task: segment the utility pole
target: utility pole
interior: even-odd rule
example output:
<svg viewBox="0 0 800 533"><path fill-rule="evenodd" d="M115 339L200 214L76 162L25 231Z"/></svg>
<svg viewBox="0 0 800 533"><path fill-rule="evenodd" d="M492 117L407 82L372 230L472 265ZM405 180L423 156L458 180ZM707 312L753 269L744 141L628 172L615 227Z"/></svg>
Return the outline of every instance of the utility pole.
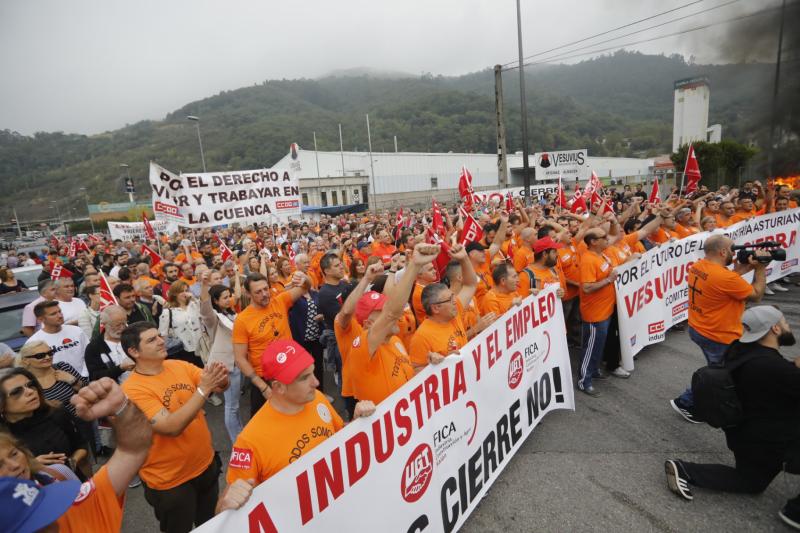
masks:
<svg viewBox="0 0 800 533"><path fill-rule="evenodd" d="M366 114L366 122L368 138L368 147L370 162L370 167L371 171L370 175L371 187L372 205L372 209L377 210L376 198L374 169L372 152L371 139L369 116L370 115Z"/></svg>
<svg viewBox="0 0 800 533"><path fill-rule="evenodd" d="M517 16L518 44L518 54L521 108L522 140L523 170L525 197L525 201L526 205L530 205L530 174L529 169L528 146L527 113L524 65L524 61L522 39L520 0L516 0Z"/></svg>
<svg viewBox="0 0 800 533"><path fill-rule="evenodd" d="M494 69L495 81L496 124L497 136L497 156L498 182L501 188L508 187L507 172L507 150L503 97L502 74L502 69L501 65L495 65Z"/></svg>
<svg viewBox="0 0 800 533"><path fill-rule="evenodd" d="M320 177L320 169L319 165L318 152L316 136L315 132L312 132L313 136L314 147L316 164L317 176Z"/></svg>
<svg viewBox="0 0 800 533"><path fill-rule="evenodd" d="M778 36L777 56L771 108L770 133L767 156L768 162L768 177L774 177L774 155L775 133L777 118L777 103L779 88L780 71L782 51L782 44L784 29L785 12L786 0L783 0L782 4L780 26Z"/></svg>
<svg viewBox="0 0 800 533"><path fill-rule="evenodd" d="M398 148L397 137L395 134L394 139L394 145L395 153L398 153Z"/></svg>
<svg viewBox="0 0 800 533"><path fill-rule="evenodd" d="M15 221L18 232L20 238L22 238L22 232L17 213L15 207L13 207L14 221Z"/></svg>

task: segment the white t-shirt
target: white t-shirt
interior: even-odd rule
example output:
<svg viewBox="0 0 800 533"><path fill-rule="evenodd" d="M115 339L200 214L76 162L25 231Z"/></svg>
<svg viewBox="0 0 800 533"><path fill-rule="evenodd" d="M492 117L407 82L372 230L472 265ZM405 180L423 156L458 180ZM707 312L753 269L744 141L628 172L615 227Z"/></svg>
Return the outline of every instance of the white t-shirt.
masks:
<svg viewBox="0 0 800 533"><path fill-rule="evenodd" d="M87 307L84 301L82 299L73 297L70 302L66 302L57 300L65 321L66 324L73 322L76 324L82 313Z"/></svg>
<svg viewBox="0 0 800 533"><path fill-rule="evenodd" d="M107 357L111 359L112 362L118 366L124 363L133 361L124 353L120 342L114 342L107 339L104 339L110 350L107 354L101 354L101 358L105 363ZM120 376L118 381L120 384L130 377L130 371L125 371Z"/></svg>
<svg viewBox="0 0 800 533"><path fill-rule="evenodd" d="M34 333L27 342L38 340L43 341L49 345L54 351L53 364L64 361L80 372L82 376L88 377L88 372L85 365L84 353L88 342L86 335L78 326L64 325L59 333L48 333L41 329Z"/></svg>

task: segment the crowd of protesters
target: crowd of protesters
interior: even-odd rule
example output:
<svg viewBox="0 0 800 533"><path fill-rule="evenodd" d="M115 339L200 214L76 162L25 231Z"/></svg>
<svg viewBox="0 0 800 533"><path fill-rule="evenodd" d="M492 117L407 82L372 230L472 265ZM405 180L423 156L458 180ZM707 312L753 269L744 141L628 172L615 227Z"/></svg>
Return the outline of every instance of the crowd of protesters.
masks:
<svg viewBox="0 0 800 533"><path fill-rule="evenodd" d="M120 529L125 490L140 484L163 532L189 531L222 510L240 507L252 489L358 417L373 415L375 406L428 365L439 363L528 296L554 284L567 317L568 343L575 348L576 388L592 397L602 394L598 380L631 376L620 364L615 287L615 268L668 241L727 226L764 213L798 207L789 187L747 182L742 189L699 190L689 195L654 199L639 186L607 190L584 211L561 207L553 194L526 205L520 200L460 207L455 205L406 212L384 211L321 217L317 220L196 230L122 242L94 234L80 247L56 240L40 254L6 254L0 274L0 293L24 290L11 271L16 265L43 264L37 299L25 308L20 328L29 339L17 355L0 357L0 361L0 476L13 477L1 481L2 517L30 532L57 521L64 531L110 531ZM711 238L705 250L713 266L737 276L755 268L755 282L736 286L737 315L717 310L690 314L689 333L711 363L741 334L742 303L785 288L779 284L767 286L757 261L729 272L730 241ZM215 452L204 410L207 402L224 408L225 429L234 453L224 460ZM688 490L681 474L700 479L699 469L673 462L672 485ZM695 421L689 391L671 403L688 421ZM471 221L481 228L474 240L465 239L465 225ZM225 468L227 486L220 497L219 478ZM774 323L776 340L786 322ZM333 407L339 396L344 400L341 412ZM82 505L71 505L80 489ZM239 409L244 394L250 410ZM36 509L38 497L51 504Z"/></svg>

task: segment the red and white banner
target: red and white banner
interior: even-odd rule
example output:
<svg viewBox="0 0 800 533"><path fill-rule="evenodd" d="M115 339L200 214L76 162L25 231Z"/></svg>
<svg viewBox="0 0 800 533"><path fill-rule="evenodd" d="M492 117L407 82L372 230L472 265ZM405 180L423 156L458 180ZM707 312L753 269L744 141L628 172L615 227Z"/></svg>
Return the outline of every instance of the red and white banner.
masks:
<svg viewBox="0 0 800 533"><path fill-rule="evenodd" d="M702 245L711 234L706 232L663 244L648 251L639 259L617 267L616 295L622 365L627 370L633 370L633 356L644 347L664 340L666 331L674 325L687 319L692 292L687 283L689 267L704 256ZM800 223L800 208L791 210L759 216L713 232L727 235L738 244L747 244L768 241L777 241L786 249L787 259L781 262L772 262L767 268L767 280L773 281L791 273L800 272L800 245L797 238L798 227ZM751 273L745 279L752 279Z"/></svg>
<svg viewBox="0 0 800 533"><path fill-rule="evenodd" d="M56 264L50 272L52 280L57 280L61 278L70 278L74 275L71 271L64 267L60 264Z"/></svg>
<svg viewBox="0 0 800 533"><path fill-rule="evenodd" d="M110 305L113 305L118 303L115 297L107 279L105 275L102 271L99 271L100 279L100 293L101 301L100 308L101 310Z"/></svg>
<svg viewBox="0 0 800 533"><path fill-rule="evenodd" d="M472 187L472 183L473 179L471 174L465 166L462 166L458 187L460 197L467 209L471 209L474 202L474 191Z"/></svg>
<svg viewBox="0 0 800 533"><path fill-rule="evenodd" d="M143 244L141 248L141 252L143 256L148 256L151 261L150 266L151 268L155 266L162 261L161 256L155 251L148 246Z"/></svg>
<svg viewBox="0 0 800 533"><path fill-rule="evenodd" d="M464 223L461 235L461 244L465 245L471 242L480 241L484 235L483 231L480 225L469 213L465 213Z"/></svg>
<svg viewBox="0 0 800 533"><path fill-rule="evenodd" d="M218 243L222 261L224 262L234 257L233 254L229 248L219 236L215 233L215 237ZM293 255L289 258L293 260Z"/></svg>
<svg viewBox="0 0 800 533"><path fill-rule="evenodd" d="M197 228L212 227L235 223L263 222L273 219L285 221L291 216L301 216L301 204L299 178L296 173L286 169L263 168L252 170L240 170L176 175L151 161L149 177L154 212L157 219L169 219L184 227Z"/></svg>
<svg viewBox="0 0 800 533"><path fill-rule="evenodd" d="M658 177L656 177L653 182L650 195L649 196L648 201L653 204L661 202L659 184Z"/></svg>
<svg viewBox="0 0 800 533"><path fill-rule="evenodd" d="M146 217L146 213L142 212L142 221L144 228L146 238L154 241L157 237L156 233L153 227Z"/></svg>
<svg viewBox="0 0 800 533"><path fill-rule="evenodd" d="M196 530L202 532L397 531L455 532L462 526L541 419L553 409L574 409L573 389L562 307L552 286L516 305L454 355L448 356L442 364L426 367L408 383L378 405L372 417L358 419L253 490L250 500L238 511L226 511Z"/></svg>

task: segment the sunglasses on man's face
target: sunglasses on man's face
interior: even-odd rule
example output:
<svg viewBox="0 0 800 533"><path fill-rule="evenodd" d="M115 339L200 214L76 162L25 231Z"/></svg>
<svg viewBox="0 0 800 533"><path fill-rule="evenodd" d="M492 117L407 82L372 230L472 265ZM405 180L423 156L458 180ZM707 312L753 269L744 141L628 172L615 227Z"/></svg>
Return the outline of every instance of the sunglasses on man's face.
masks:
<svg viewBox="0 0 800 533"><path fill-rule="evenodd" d="M24 357L27 359L31 359L42 360L46 358L52 358L54 354L53 350L49 350L49 351L32 354L28 356Z"/></svg>
<svg viewBox="0 0 800 533"><path fill-rule="evenodd" d="M36 383L33 381L29 381L22 385L15 387L8 392L7 395L10 398L17 399L23 395L25 389L28 389L34 391L36 390Z"/></svg>

